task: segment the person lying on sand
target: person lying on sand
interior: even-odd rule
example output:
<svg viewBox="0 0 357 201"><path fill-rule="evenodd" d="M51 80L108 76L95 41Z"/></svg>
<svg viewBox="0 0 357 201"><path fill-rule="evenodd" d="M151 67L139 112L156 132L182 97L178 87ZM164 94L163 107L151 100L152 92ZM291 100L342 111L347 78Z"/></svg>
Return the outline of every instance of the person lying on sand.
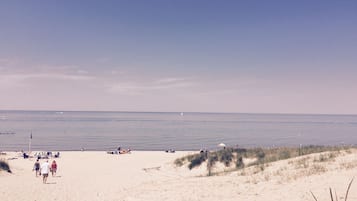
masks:
<svg viewBox="0 0 357 201"><path fill-rule="evenodd" d="M107 154L124 154L131 153L131 149L130 148L128 149L124 149L120 148L120 149L113 151L107 151Z"/></svg>
<svg viewBox="0 0 357 201"><path fill-rule="evenodd" d="M124 154L131 153L130 147L129 149L125 150L126 149L121 149L119 152L119 154Z"/></svg>

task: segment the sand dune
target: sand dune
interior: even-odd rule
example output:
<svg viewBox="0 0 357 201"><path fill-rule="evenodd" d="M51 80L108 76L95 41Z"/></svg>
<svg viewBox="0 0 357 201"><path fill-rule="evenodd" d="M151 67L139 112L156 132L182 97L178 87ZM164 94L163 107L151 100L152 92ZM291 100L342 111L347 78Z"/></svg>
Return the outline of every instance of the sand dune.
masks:
<svg viewBox="0 0 357 201"><path fill-rule="evenodd" d="M14 174L9 174L4 171L0 172L0 201L29 200L43 201L54 200L76 201L81 200L94 201L105 200L109 201L120 200L130 201L139 200L150 200L154 201L165 200L265 200L313 200L310 190L321 200L329 200L329 187L333 187L341 200L344 196L348 183L357 173L357 151L353 150L349 152L344 152L331 160L321 162L315 160L320 154L316 154L272 163L262 167L251 167L244 170L223 173L218 176L206 177L206 168L202 166L191 171L184 167L175 167L173 161L177 158L185 155L190 152L181 152L171 153L147 151L135 151L130 154L116 155L111 155L104 152L62 152L60 158L56 159L58 166L57 177L49 176L48 184L43 184L41 177L36 177L32 169L35 159L24 159L20 158L8 161ZM348 200L357 200L357 181L352 184ZM18 153L8 153L0 158L9 158L16 157Z"/></svg>

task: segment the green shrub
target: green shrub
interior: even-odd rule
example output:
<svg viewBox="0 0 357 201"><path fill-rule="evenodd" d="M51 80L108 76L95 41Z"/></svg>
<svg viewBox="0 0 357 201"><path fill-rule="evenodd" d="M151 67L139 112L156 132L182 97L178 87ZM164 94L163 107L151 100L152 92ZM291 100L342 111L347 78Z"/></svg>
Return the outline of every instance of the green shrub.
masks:
<svg viewBox="0 0 357 201"><path fill-rule="evenodd" d="M223 163L224 163L225 166L228 167L232 161L234 156L232 152L232 149L225 149L223 150L218 152L218 160Z"/></svg>
<svg viewBox="0 0 357 201"><path fill-rule="evenodd" d="M179 158L175 160L174 163L177 167L180 167L184 164L185 158Z"/></svg>
<svg viewBox="0 0 357 201"><path fill-rule="evenodd" d="M265 158L265 153L262 149L257 152L257 156L260 160L261 159Z"/></svg>
<svg viewBox="0 0 357 201"><path fill-rule="evenodd" d="M244 157L240 156L238 158L237 156L236 164L236 168L240 168L238 169L244 168L243 158Z"/></svg>
<svg viewBox="0 0 357 201"><path fill-rule="evenodd" d="M6 161L0 160L0 170L4 170L10 173L11 173L10 167Z"/></svg>
<svg viewBox="0 0 357 201"><path fill-rule="evenodd" d="M247 149L241 148L236 148L232 150L234 151L232 152L235 152L240 155L245 154L247 151Z"/></svg>
<svg viewBox="0 0 357 201"><path fill-rule="evenodd" d="M202 154L198 154L194 155L194 156L191 161L188 167L190 170L195 167L201 165L205 160L206 162L207 157L205 153L200 153Z"/></svg>
<svg viewBox="0 0 357 201"><path fill-rule="evenodd" d="M213 152L213 153L208 154L208 160L207 164L208 176L209 176L213 175L210 173L212 173L212 169L214 165L218 160L218 157L217 152Z"/></svg>
<svg viewBox="0 0 357 201"><path fill-rule="evenodd" d="M291 155L289 151L290 150L284 150L280 152L279 155L279 160L282 160L287 159L291 157Z"/></svg>
<svg viewBox="0 0 357 201"><path fill-rule="evenodd" d="M265 157L266 155L263 149L258 149L256 153L256 156L259 162L264 162Z"/></svg>
<svg viewBox="0 0 357 201"><path fill-rule="evenodd" d="M218 157L218 156L217 152L212 152L214 153L210 153L208 156L208 160L209 158L208 163L208 167L213 167L215 163L219 160Z"/></svg>

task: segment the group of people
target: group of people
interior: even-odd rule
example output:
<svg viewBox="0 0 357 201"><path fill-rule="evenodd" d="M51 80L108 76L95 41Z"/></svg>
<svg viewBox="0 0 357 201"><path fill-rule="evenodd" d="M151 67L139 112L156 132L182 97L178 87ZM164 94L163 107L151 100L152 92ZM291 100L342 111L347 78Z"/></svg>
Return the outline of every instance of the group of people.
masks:
<svg viewBox="0 0 357 201"><path fill-rule="evenodd" d="M60 154L60 152L58 152L54 154L52 152L48 151L49 152L38 152L33 155L38 159L46 159L54 157L55 158L59 158Z"/></svg>
<svg viewBox="0 0 357 201"><path fill-rule="evenodd" d="M124 154L132 152L131 151L131 149L130 148L126 149L123 149L119 146L117 149L117 150L119 154Z"/></svg>
<svg viewBox="0 0 357 201"><path fill-rule="evenodd" d="M50 165L48 161L49 160L44 161L41 165L38 158L34 164L33 171L37 172L36 173L36 177L41 176L42 174L43 178L43 183L46 184L49 173L50 171L52 174L52 176L55 176L57 171L57 164L55 160L54 159L51 165Z"/></svg>
<svg viewBox="0 0 357 201"><path fill-rule="evenodd" d="M122 149L120 146L116 149L118 150L112 151L107 151L108 154L124 154L131 153L131 149L130 148L126 149Z"/></svg>
<svg viewBox="0 0 357 201"><path fill-rule="evenodd" d="M46 159L54 157L55 158L59 158L60 156L60 152L58 152L54 154L53 153L49 151L50 152L36 152L33 156L37 158L38 159ZM24 159L31 158L33 157L31 156L22 150L21 149L22 156Z"/></svg>
<svg viewBox="0 0 357 201"><path fill-rule="evenodd" d="M167 153L175 153L175 149L169 149L164 151Z"/></svg>

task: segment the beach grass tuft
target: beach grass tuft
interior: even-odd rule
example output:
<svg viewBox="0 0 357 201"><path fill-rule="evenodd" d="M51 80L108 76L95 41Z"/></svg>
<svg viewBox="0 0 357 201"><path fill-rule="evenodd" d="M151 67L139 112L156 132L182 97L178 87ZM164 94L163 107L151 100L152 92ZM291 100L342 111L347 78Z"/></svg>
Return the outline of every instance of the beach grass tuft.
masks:
<svg viewBox="0 0 357 201"><path fill-rule="evenodd" d="M348 196L351 186L353 182L354 178L353 177L351 181L350 181L348 186L346 192L344 199L344 201L347 201L348 200ZM331 201L338 201L338 198L336 190L335 191L335 200L334 198L331 187L330 186L329 190ZM318 201L317 197L314 195L312 191L310 191L311 194L315 201Z"/></svg>

